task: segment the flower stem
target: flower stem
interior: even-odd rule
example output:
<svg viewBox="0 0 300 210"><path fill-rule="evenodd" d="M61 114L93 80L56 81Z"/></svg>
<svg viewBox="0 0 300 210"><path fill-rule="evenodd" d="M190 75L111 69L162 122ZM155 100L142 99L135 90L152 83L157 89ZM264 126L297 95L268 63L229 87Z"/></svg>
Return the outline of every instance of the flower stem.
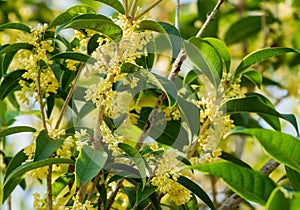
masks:
<svg viewBox="0 0 300 210"><path fill-rule="evenodd" d="M38 96L38 100L40 108L40 112L41 116L44 129L47 134L48 132L48 131L46 123L46 117L44 112L43 97L42 99L43 95L41 88L41 84L40 77L41 72L39 71L37 79L37 86Z"/></svg>
<svg viewBox="0 0 300 210"><path fill-rule="evenodd" d="M135 17L134 16L134 20L137 20L143 16L152 9L164 0L158 0L152 4L147 8Z"/></svg>
<svg viewBox="0 0 300 210"><path fill-rule="evenodd" d="M128 0L123 0L123 5L125 9L125 15L128 16L128 8L129 4L128 6Z"/></svg>
<svg viewBox="0 0 300 210"><path fill-rule="evenodd" d="M134 0L131 7L130 12L130 16L133 21L136 12L138 1L139 0Z"/></svg>

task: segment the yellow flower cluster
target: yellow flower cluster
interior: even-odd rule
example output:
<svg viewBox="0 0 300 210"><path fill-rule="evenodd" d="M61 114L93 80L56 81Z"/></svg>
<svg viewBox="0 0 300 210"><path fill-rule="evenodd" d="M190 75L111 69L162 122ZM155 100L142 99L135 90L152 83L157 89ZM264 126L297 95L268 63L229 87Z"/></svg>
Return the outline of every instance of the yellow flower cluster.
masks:
<svg viewBox="0 0 300 210"><path fill-rule="evenodd" d="M170 121L168 120L179 120L180 118L180 112L178 108L179 107L167 107L162 111L164 111L166 119L166 120Z"/></svg>
<svg viewBox="0 0 300 210"><path fill-rule="evenodd" d="M77 195L73 197L73 200L74 202L72 207L65 207L64 210L94 210L98 209L97 207L93 207L93 204L92 206L91 201L87 200L86 199L85 203L81 203L79 200L79 196Z"/></svg>
<svg viewBox="0 0 300 210"><path fill-rule="evenodd" d="M183 186L176 182L178 178L181 174L177 169L178 165L180 165L180 161L177 160L178 155L178 151L174 149L171 148L166 151L161 159L160 159L155 176L151 181L151 182L153 186L157 186L160 192L170 195L170 199L174 201L177 205L181 205L189 201L191 195L190 191Z"/></svg>
<svg viewBox="0 0 300 210"><path fill-rule="evenodd" d="M53 63L48 59L47 52L53 52L54 48L53 48L51 40L43 40L43 36L47 28L47 25L40 25L32 29L30 33L25 33L19 36L18 42L31 44L33 46L33 50L29 54L26 50L21 50L18 56L19 69L25 69L26 71L22 76L25 80L19 80L21 81L19 83L22 89L19 93L20 100L28 104L29 102L28 96L26 94L28 93L30 97L34 96L38 89L38 77L40 77L40 86L42 93L45 93L47 97L51 93L56 93L59 84L55 76L49 67ZM47 65L40 69L40 63L41 59ZM26 80L31 80L30 85L25 81Z"/></svg>
<svg viewBox="0 0 300 210"><path fill-rule="evenodd" d="M42 197L39 193L35 193L33 194L34 200L33 206L35 210L46 210L48 209L47 202L47 198L46 194L43 196ZM65 199L61 197L56 197L56 199L53 199L53 204L52 209L55 210L63 210L68 209L65 206Z"/></svg>
<svg viewBox="0 0 300 210"><path fill-rule="evenodd" d="M80 132L76 131L75 132L75 133L74 137L79 141L76 141L76 150L81 151L82 147L85 147L83 146L88 145L89 135L90 134L88 134L86 129L81 129Z"/></svg>

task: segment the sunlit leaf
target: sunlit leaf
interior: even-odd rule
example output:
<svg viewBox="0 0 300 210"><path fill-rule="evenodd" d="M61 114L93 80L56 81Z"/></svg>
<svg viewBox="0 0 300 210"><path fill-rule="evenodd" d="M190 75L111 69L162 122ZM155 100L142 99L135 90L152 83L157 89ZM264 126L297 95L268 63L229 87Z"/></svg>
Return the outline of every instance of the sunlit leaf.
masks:
<svg viewBox="0 0 300 210"><path fill-rule="evenodd" d="M32 50L33 48L34 47L30 44L26 43L16 43L12 44L3 46L0 47L0 55L11 52L17 51L23 49Z"/></svg>
<svg viewBox="0 0 300 210"><path fill-rule="evenodd" d="M15 90L15 88L19 87L19 82L22 77L22 75L27 71L25 70L15 70L8 74L1 83L0 88L0 101L4 99L8 94Z"/></svg>
<svg viewBox="0 0 300 210"><path fill-rule="evenodd" d="M0 131L0 137L4 137L9 135L23 132L35 132L36 130L37 129L27 126L17 126L13 127L10 127L4 130Z"/></svg>
<svg viewBox="0 0 300 210"><path fill-rule="evenodd" d="M8 23L1 25L0 26L0 31L1 31L5 29L13 29L20 30L26 32L30 32L31 28L30 30L30 27L22 23L18 23L14 22L16 23Z"/></svg>
<svg viewBox="0 0 300 210"><path fill-rule="evenodd" d="M119 12L123 14L125 13L124 7L123 6L120 2L119 0L94 0L97 1L101 2L113 8Z"/></svg>
<svg viewBox="0 0 300 210"><path fill-rule="evenodd" d="M56 54L50 58L51 60L60 59L67 59L83 62L93 64L97 61L92 57L88 55L82 53L76 52L63 52L61 53Z"/></svg>
<svg viewBox="0 0 300 210"><path fill-rule="evenodd" d="M290 210L290 199L286 197L283 191L284 190L282 186L281 188L280 186L276 188L275 188L271 194L266 205L266 210L281 210L283 209Z"/></svg>

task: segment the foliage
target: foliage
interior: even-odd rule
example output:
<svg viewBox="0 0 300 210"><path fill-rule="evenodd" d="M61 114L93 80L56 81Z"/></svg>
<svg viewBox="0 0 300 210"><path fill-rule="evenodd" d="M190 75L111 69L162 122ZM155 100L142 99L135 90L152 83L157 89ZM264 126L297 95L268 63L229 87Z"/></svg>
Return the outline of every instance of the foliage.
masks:
<svg viewBox="0 0 300 210"><path fill-rule="evenodd" d="M1 202L7 203L18 184L25 190L28 176L38 180L48 188L44 196L34 193L34 209L160 209L167 207L174 209L225 209L245 201L241 205L259 205L269 209L287 209L294 210L298 208L300 184L300 148L297 112L286 108L283 113L278 108L279 103L286 103L285 97L299 102L299 67L300 45L299 36L292 36L292 40L285 39L285 27L291 19L296 22L295 35L299 27L299 5L294 1L288 6L294 15L278 14L273 11L289 3L282 1L259 2L255 1L199 1L181 6L179 25L174 26L156 17L150 18L143 16L152 9L165 9L160 0L149 5L141 0L121 1L97 0L90 5L82 4L75 5L53 17L54 12L42 3L36 7L47 9L50 18L34 18L43 24L32 25L7 2L0 2L2 16L0 28L0 37L10 36L12 41L0 44L0 135L3 179L1 185ZM32 133L31 143L14 155L9 156L10 151L6 145L9 135L26 132ZM254 153L255 163L250 163L242 154L248 155L250 147L240 143L240 138L244 142L253 138L265 154ZM14 124L17 118L30 114L38 117L40 124L19 126ZM96 13L99 5L105 5L114 11L112 16ZM283 177L278 180L269 176L281 163L286 171L275 171ZM257 171L257 165L265 164L258 158L262 156L274 159ZM198 8L197 13L183 13L192 5ZM217 198L226 193L232 196L221 201ZM14 15L16 21L10 21L9 13ZM224 186L229 186L230 192L223 192ZM232 200L233 195L242 198ZM287 133L287 124L292 132ZM209 179L212 187L206 186ZM15 137L14 142L23 141ZM280 96L279 91L287 94ZM220 178L225 184L218 183Z"/></svg>

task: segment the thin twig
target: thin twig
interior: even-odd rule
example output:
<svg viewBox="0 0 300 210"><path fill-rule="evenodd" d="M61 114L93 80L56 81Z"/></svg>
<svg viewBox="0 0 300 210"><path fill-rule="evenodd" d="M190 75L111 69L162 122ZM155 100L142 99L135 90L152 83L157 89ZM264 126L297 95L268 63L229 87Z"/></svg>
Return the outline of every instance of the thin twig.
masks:
<svg viewBox="0 0 300 210"><path fill-rule="evenodd" d="M138 1L139 0L134 0L131 7L130 12L130 14L129 14L132 20L134 19L137 7Z"/></svg>
<svg viewBox="0 0 300 210"><path fill-rule="evenodd" d="M231 210L236 209L243 200L240 196L234 193L228 198L218 210ZM267 175L268 175L276 169L280 164L274 160L272 159L270 159L259 171Z"/></svg>
<svg viewBox="0 0 300 210"><path fill-rule="evenodd" d="M55 129L58 129L65 113L68 107L68 105L72 97L76 87L78 81L80 77L82 71L85 65L85 63L82 63L81 66L80 66L73 84L66 98L60 113L57 121L55 127Z"/></svg>
<svg viewBox="0 0 300 210"><path fill-rule="evenodd" d="M47 180L47 208L48 210L52 210L52 165L49 165L48 169Z"/></svg>
<svg viewBox="0 0 300 210"><path fill-rule="evenodd" d="M41 116L44 129L47 134L48 132L48 131L46 123L46 117L44 111L43 98L42 94L43 94L41 89L41 85L40 76L41 72L39 71L37 78L37 83L38 97L37 95L40 108L40 112Z"/></svg>
<svg viewBox="0 0 300 210"><path fill-rule="evenodd" d="M128 8L129 4L128 6L128 0L123 0L123 5L125 9L125 15L128 16Z"/></svg>
<svg viewBox="0 0 300 210"><path fill-rule="evenodd" d="M117 182L115 190L113 191L108 199L107 204L107 208L105 209L109 210L114 202L116 196L118 192L122 186L123 182L124 182L124 178L122 179L121 179Z"/></svg>
<svg viewBox="0 0 300 210"><path fill-rule="evenodd" d="M176 2L176 6L175 21L175 27L178 29L176 30L180 30L180 0L177 0Z"/></svg>
<svg viewBox="0 0 300 210"><path fill-rule="evenodd" d="M164 0L158 0L152 4L147 8L135 17L134 20L137 20L143 16L152 9Z"/></svg>

